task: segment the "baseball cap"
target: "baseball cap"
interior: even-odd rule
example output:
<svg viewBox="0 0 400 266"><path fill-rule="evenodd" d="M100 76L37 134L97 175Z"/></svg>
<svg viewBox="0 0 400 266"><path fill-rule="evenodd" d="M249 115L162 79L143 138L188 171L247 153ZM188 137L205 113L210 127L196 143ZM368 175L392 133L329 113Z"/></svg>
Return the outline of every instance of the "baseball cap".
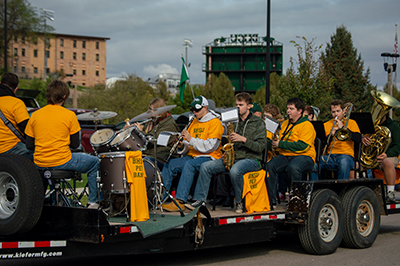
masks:
<svg viewBox="0 0 400 266"><path fill-rule="evenodd" d="M262 112L262 109L260 105L256 102L254 102L252 107L251 107L250 111L254 113L255 112Z"/></svg>
<svg viewBox="0 0 400 266"><path fill-rule="evenodd" d="M193 100L191 104L189 104L190 107L194 107L196 109L200 109L204 106L208 106L208 100L203 96L199 96L197 97Z"/></svg>

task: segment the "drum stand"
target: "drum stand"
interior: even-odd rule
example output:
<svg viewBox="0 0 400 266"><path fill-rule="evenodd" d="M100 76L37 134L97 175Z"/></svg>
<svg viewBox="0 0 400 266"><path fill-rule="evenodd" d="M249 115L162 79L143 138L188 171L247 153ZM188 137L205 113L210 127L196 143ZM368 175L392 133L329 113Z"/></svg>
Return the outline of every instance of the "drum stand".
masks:
<svg viewBox="0 0 400 266"><path fill-rule="evenodd" d="M154 178L153 185L152 189L154 190L153 205L152 209L153 213L153 221L156 221L156 212L159 208L161 212L161 216L164 217L165 215L163 210L162 205L166 200L168 198L170 198L175 205L176 205L179 210L181 217L185 216L182 210L176 201L165 187L162 181L161 174L158 174L159 171L156 170L158 169L157 162L157 140L155 136L156 135L156 131L158 127L158 123L156 126L156 121L157 117L153 117L153 124L155 125L152 142L153 142L154 148L154 161L155 159L154 168ZM163 202L162 200L162 196L163 192L165 192L167 196L167 197Z"/></svg>

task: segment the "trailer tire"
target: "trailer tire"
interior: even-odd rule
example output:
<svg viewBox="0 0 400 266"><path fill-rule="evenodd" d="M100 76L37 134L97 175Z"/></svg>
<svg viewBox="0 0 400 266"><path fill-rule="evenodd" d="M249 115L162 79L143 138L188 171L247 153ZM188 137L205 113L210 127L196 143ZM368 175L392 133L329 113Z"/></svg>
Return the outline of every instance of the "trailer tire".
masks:
<svg viewBox="0 0 400 266"><path fill-rule="evenodd" d="M341 201L338 195L333 191L329 189L321 189L313 192L310 203L311 202L308 212L308 217L304 224L299 226L299 230L298 230L300 241L304 249L309 253L321 255L330 254L336 251L342 240L344 228L344 215Z"/></svg>
<svg viewBox="0 0 400 266"><path fill-rule="evenodd" d="M342 200L345 216L345 228L342 242L345 247L354 248L366 248L371 246L374 242L379 232L380 224L380 213L379 202L374 192L370 188L363 186L359 187L355 187L346 192Z"/></svg>
<svg viewBox="0 0 400 266"><path fill-rule="evenodd" d="M10 235L20 233L25 233L34 227L39 219L43 208L44 190L42 181L38 171L33 163L28 159L22 156L13 154L0 155L0 235Z"/></svg>

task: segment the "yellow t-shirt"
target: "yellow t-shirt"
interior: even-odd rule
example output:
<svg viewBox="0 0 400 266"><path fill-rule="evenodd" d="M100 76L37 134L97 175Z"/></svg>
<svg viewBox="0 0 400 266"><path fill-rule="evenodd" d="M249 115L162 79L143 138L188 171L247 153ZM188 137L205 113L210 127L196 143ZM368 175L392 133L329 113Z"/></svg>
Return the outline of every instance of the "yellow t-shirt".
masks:
<svg viewBox="0 0 400 266"><path fill-rule="evenodd" d="M353 157L354 157L354 143L351 139L344 141L340 141L336 139L332 150L332 154L342 154L349 155ZM351 131L360 133L360 131L357 122L351 119L350 118L348 124L347 128ZM324 123L325 133L327 137L329 135L333 125L334 119L332 119ZM330 151L333 142L333 138L328 148L328 151Z"/></svg>
<svg viewBox="0 0 400 266"><path fill-rule="evenodd" d="M130 185L130 204L131 208L130 219L132 222L137 221L145 221L149 219L149 212L147 196L146 185L145 179L147 178L142 158L142 151L129 151L125 153L125 167L126 171L127 181Z"/></svg>
<svg viewBox="0 0 400 266"><path fill-rule="evenodd" d="M314 127L311 122L307 121L297 124L291 128L292 125L289 124L289 120L285 120L282 124L279 134L281 137L286 130L289 132L280 140L283 141L296 142L299 140L304 142L308 145L306 149L301 151L294 151L278 148L279 154L286 156L297 156L302 155L311 157L315 161L316 154L314 142L315 142L316 134Z"/></svg>
<svg viewBox="0 0 400 266"><path fill-rule="evenodd" d="M206 122L201 123L195 118L189 127L188 131L192 137L202 139L202 140L213 139L215 138L221 140L224 129L222 124L217 117ZM210 153L206 153L216 159L222 158L221 148L222 149L221 143L220 143L218 149ZM203 155L205 154L198 151L191 147L188 153L189 156L195 157L199 155Z"/></svg>
<svg viewBox="0 0 400 266"><path fill-rule="evenodd" d="M260 170L253 172L249 172L243 175L244 182L243 187L242 198L245 198L246 213L268 211L270 210L270 206L268 194L265 181L266 171L264 170Z"/></svg>
<svg viewBox="0 0 400 266"><path fill-rule="evenodd" d="M29 119L29 115L26 107L22 100L12 96L2 96L0 99L0 110L4 115L14 126L19 131L17 124L25 120ZM0 153L4 153L14 147L20 140L4 123L0 118ZM23 132L20 133L24 134Z"/></svg>
<svg viewBox="0 0 400 266"><path fill-rule="evenodd" d="M44 107L32 113L25 130L25 134L35 139L34 163L41 167L52 167L61 165L69 161L72 156L69 146L70 142L70 136L80 131L80 126L75 113L61 106L48 104Z"/></svg>

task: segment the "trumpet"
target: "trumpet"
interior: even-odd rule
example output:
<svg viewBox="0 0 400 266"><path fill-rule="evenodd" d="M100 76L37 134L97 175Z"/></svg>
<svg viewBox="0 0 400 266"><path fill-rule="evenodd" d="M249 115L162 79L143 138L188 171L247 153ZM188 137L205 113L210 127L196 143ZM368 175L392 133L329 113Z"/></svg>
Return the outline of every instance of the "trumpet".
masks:
<svg viewBox="0 0 400 266"><path fill-rule="evenodd" d="M348 105L343 109L344 113L343 117L341 120L345 125L341 128L337 130L336 130L327 159L325 161L322 157L322 160L326 163L328 162L333 149L334 144L337 138L340 141L345 141L351 138L351 132L347 129L350 116L353 106L353 104L349 104L351 105ZM337 123L337 118L339 117L335 117L335 119L329 135L328 134L327 142L324 148L322 155L326 155L326 151L329 145L333 130L335 127Z"/></svg>
<svg viewBox="0 0 400 266"><path fill-rule="evenodd" d="M177 148L179 144L183 139L182 134L180 134L174 145L172 147L170 151L170 153L166 159L165 158L165 163L168 163L171 157ZM192 116L189 121L188 123L182 131L181 133L186 130L187 130L190 125L194 119L195 117L196 116Z"/></svg>

